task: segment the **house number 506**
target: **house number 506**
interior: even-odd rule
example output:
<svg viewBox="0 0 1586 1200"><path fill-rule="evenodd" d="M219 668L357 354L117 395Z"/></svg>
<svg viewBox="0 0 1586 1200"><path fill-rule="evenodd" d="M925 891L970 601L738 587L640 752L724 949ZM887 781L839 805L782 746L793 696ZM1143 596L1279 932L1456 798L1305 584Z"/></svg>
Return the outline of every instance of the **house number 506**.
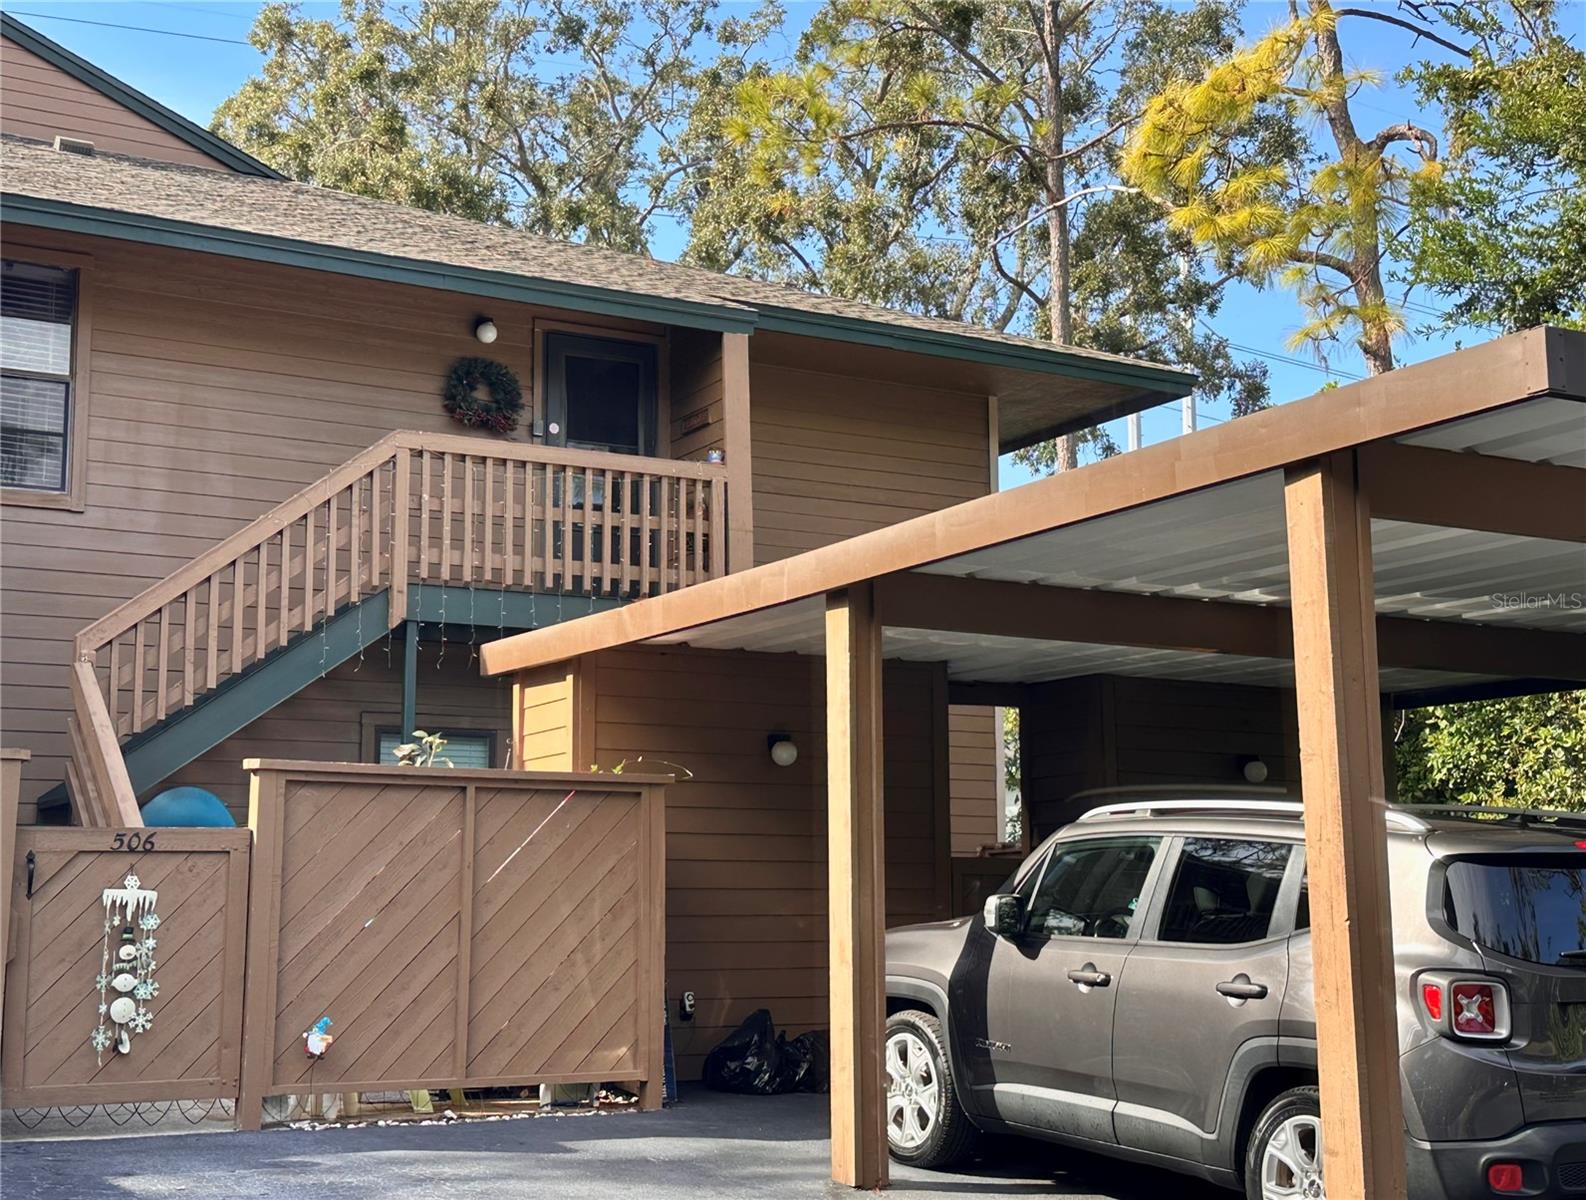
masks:
<svg viewBox="0 0 1586 1200"><path fill-rule="evenodd" d="M127 834L123 833L115 834L112 846L112 850L122 850L130 852L155 849L156 832L150 832L146 834L138 833Z"/></svg>

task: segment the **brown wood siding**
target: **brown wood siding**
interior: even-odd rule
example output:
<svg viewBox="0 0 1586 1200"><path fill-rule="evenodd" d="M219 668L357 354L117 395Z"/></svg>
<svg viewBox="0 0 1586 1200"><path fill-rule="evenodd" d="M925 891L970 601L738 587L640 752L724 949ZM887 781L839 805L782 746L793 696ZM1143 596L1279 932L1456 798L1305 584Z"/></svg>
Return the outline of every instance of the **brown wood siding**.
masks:
<svg viewBox="0 0 1586 1200"><path fill-rule="evenodd" d="M670 420L672 457L683 459L704 459L710 450L725 450L724 383L721 335L713 332L679 329L672 335Z"/></svg>
<svg viewBox="0 0 1586 1200"><path fill-rule="evenodd" d="M1067 803L1076 792L1100 787L1187 784L1244 784L1243 759L1259 755L1269 768L1266 786L1297 787L1299 776L1297 730L1293 692L1287 689L1099 675L1029 688L1029 700L1021 706L1021 785L1037 840L1078 815L1086 806Z"/></svg>
<svg viewBox="0 0 1586 1200"><path fill-rule="evenodd" d="M223 170L230 169L159 126L9 40L0 37L0 132L50 142L58 135L92 141L97 150Z"/></svg>
<svg viewBox="0 0 1586 1200"><path fill-rule="evenodd" d="M988 491L989 424L986 396L867 378L842 376L840 362L827 363L828 371L805 370L754 360L755 346L751 338L751 422L755 483L756 562L774 561L980 496Z"/></svg>
<svg viewBox="0 0 1586 1200"><path fill-rule="evenodd" d="M1020 706L1020 782L1022 801L1031 826L1032 845L1072 817L1063 804L1071 794L1085 789L1109 784L1101 741L1101 703L1099 679L1089 678L1054 682L1027 689L1027 699Z"/></svg>
<svg viewBox="0 0 1586 1200"><path fill-rule="evenodd" d="M765 1006L790 1034L826 1025L827 1015L824 711L822 661L806 657L639 649L607 652L592 660L597 721L595 758L601 769L673 770L668 761L694 774L668 789L667 941L669 997L693 990L699 1004L694 1022L673 1028L681 1078L697 1078L704 1054L754 1009ZM889 663L885 706L887 890L888 923L901 924L934 918L938 895L929 668ZM770 760L765 737L772 732L788 733L801 749L795 765L779 769Z"/></svg>
<svg viewBox="0 0 1586 1200"><path fill-rule="evenodd" d="M983 847L1002 842L1003 828L999 800L997 743L1000 735L996 725L996 710L981 706L952 705L948 714L950 795L951 801L951 846L953 855L973 855Z"/></svg>
<svg viewBox="0 0 1586 1200"><path fill-rule="evenodd" d="M90 255L84 286L92 289L96 332L82 385L91 397L85 512L7 506L4 511L3 641L0 662L5 678L0 717L9 742L34 751L24 775L20 820L35 821L36 797L63 778L71 639L78 631L394 429L464 433L440 406L445 375L457 358L482 352L471 331L480 306L473 297L205 255L8 227L3 237L11 254L30 244ZM536 316L566 319L575 314L490 301L500 335L488 356L515 370L529 392ZM227 760L227 802L238 803L239 756ZM642 328L631 323L610 322L612 330ZM277 744L259 754L289 753Z"/></svg>
<svg viewBox="0 0 1586 1200"><path fill-rule="evenodd" d="M393 637L388 645L384 639L334 670L171 776L163 786L194 785L215 792L242 823L247 817L248 779L241 765L246 758L279 758L331 762L373 762L377 731L400 729L403 647L400 637ZM444 734L487 733L495 734L494 766L503 766L510 737L510 683L503 679L481 679L467 642L448 642L443 651L438 641L420 643L416 713L419 728Z"/></svg>
<svg viewBox="0 0 1586 1200"><path fill-rule="evenodd" d="M1244 783L1243 758L1259 756L1269 768L1266 786L1299 786L1298 735L1293 690L1286 689L1120 677L1113 679L1114 735L1117 781L1122 786L1191 783Z"/></svg>

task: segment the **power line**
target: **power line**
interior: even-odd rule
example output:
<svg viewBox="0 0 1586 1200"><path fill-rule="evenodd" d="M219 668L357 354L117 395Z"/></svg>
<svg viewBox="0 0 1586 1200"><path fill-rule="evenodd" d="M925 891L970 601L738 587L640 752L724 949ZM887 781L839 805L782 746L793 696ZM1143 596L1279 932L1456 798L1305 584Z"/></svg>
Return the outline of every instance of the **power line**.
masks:
<svg viewBox="0 0 1586 1200"><path fill-rule="evenodd" d="M244 40L163 29L159 29L63 16L52 14L19 10L11 10L13 15L50 20L128 31L179 37L194 40L243 46L252 49L251 43Z"/></svg>
<svg viewBox="0 0 1586 1200"><path fill-rule="evenodd" d="M1357 381L1365 377L1362 375L1302 359L1228 341L1227 346L1243 353L1252 354L1279 363L1318 371L1331 376L1338 376Z"/></svg>
<svg viewBox="0 0 1586 1200"><path fill-rule="evenodd" d="M229 11L207 8L187 3L165 2L161 0L143 0L143 2L151 6L171 9L186 12L196 12L233 20L240 20L251 25L253 18L251 14L234 10Z"/></svg>

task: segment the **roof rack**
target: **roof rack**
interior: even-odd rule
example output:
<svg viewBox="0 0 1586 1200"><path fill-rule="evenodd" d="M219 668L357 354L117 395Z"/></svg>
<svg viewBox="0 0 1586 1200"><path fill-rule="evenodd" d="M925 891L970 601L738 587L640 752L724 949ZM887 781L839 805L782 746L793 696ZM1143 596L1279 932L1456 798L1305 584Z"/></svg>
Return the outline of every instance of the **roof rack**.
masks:
<svg viewBox="0 0 1586 1200"><path fill-rule="evenodd" d="M1482 817L1511 822L1523 826L1557 827L1571 830L1586 830L1586 814L1555 810L1522 809L1499 806L1455 805L1418 805L1408 811L1442 817L1473 818Z"/></svg>
<svg viewBox="0 0 1586 1200"><path fill-rule="evenodd" d="M1200 815L1241 814L1287 818L1303 817L1304 807L1299 801L1244 799L1179 799L1151 799L1107 804L1089 810L1076 820L1083 822L1130 817L1147 818L1163 814ZM1385 815L1389 827L1410 832L1426 832L1431 828L1414 814L1399 808L1389 807Z"/></svg>
<svg viewBox="0 0 1586 1200"><path fill-rule="evenodd" d="M1144 799L1106 804L1089 810L1077 819L1082 822L1123 817L1148 817L1168 813L1249 813L1291 817L1303 816L1303 806L1296 801L1248 799L1220 799L1213 797L1201 799L1183 798L1180 792L1178 798Z"/></svg>

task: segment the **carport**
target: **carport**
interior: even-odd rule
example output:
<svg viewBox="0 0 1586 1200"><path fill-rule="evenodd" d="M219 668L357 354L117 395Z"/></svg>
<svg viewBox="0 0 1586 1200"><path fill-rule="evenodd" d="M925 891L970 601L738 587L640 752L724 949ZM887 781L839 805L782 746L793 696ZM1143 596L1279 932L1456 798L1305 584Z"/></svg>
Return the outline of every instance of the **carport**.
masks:
<svg viewBox="0 0 1586 1200"><path fill-rule="evenodd" d="M883 1025L882 660L944 662L953 685L1036 694L1043 685L1104 669L1116 675L1277 685L1293 688L1304 798L1328 1191L1337 1200L1385 1200L1405 1193L1402 1141L1371 1134L1401 1126L1384 837L1383 698L1427 701L1581 687L1586 671L1586 335L1539 328L762 567L485 647L485 673L524 672L637 642L825 656L833 1179L856 1188L886 1184L885 1081L879 1044Z"/></svg>

